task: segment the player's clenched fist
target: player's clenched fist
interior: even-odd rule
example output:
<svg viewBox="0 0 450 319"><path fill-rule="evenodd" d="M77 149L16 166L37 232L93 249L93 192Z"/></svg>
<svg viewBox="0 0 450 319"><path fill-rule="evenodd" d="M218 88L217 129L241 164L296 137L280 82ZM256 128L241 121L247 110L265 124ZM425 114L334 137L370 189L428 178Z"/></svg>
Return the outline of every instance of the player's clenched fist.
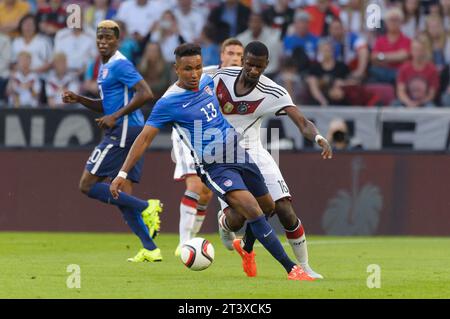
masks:
<svg viewBox="0 0 450 319"><path fill-rule="evenodd" d="M62 94L62 99L64 103L78 103L78 95L71 91L64 91Z"/></svg>

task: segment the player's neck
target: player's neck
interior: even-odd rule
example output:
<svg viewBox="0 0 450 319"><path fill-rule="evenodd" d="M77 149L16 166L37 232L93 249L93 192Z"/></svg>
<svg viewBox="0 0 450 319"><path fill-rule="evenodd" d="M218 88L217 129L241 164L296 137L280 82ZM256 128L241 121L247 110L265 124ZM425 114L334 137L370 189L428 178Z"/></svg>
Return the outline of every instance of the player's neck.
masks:
<svg viewBox="0 0 450 319"><path fill-rule="evenodd" d="M107 55L101 56L102 62L102 64L105 64L116 54L117 50L113 51L111 54Z"/></svg>
<svg viewBox="0 0 450 319"><path fill-rule="evenodd" d="M186 87L182 82L178 80L175 84L177 86L182 89L196 92L197 91L199 90L199 87L194 88L190 87Z"/></svg>
<svg viewBox="0 0 450 319"><path fill-rule="evenodd" d="M235 85L235 91L236 95L241 96L247 95L248 94L255 88L259 81L254 82L246 80L243 74L241 73L238 78Z"/></svg>

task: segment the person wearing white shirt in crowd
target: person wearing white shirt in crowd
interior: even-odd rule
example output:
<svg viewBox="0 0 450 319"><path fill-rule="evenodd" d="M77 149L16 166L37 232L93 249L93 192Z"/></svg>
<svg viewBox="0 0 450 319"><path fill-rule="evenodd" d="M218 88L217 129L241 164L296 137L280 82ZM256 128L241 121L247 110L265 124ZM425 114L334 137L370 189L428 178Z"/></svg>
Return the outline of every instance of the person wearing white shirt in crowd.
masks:
<svg viewBox="0 0 450 319"><path fill-rule="evenodd" d="M5 34L0 32L0 106L4 104L5 96L5 91L8 80L9 74L10 74L9 69L11 61L11 42L9 37Z"/></svg>
<svg viewBox="0 0 450 319"><path fill-rule="evenodd" d="M18 58L18 54L24 51L29 53L32 57L31 64L31 71L38 73L41 78L44 78L45 73L50 69L52 57L52 48L50 40L45 36L38 34L37 21L35 16L31 14L28 14L22 18L19 24L19 28L21 36L15 39L12 43L12 61L16 62Z"/></svg>
<svg viewBox="0 0 450 319"><path fill-rule="evenodd" d="M175 62L175 57L173 53L176 48L183 43L187 41L181 36L177 22L177 21L172 11L168 10L163 13L163 14L160 20L154 24L151 33L150 42L156 42L160 43L162 52L164 57L165 61L173 63Z"/></svg>
<svg viewBox="0 0 450 319"><path fill-rule="evenodd" d="M149 32L153 26L160 18L164 11L168 9L170 5L170 3L154 0L128 0L124 2L123 1L118 10L115 20L120 20L124 22L127 28L129 34L133 36L138 41L142 41Z"/></svg>
<svg viewBox="0 0 450 319"><path fill-rule="evenodd" d="M21 107L37 107L39 103L39 96L41 89L41 83L37 73L31 71L32 58L31 54L25 51L18 53L16 71L12 72L7 87L6 91L8 98L9 106L16 108Z"/></svg>
<svg viewBox="0 0 450 319"><path fill-rule="evenodd" d="M178 4L174 8L173 12L177 20L178 26L180 33L183 37L186 42L195 42L199 38L206 20L204 15L197 8L193 6L192 0L178 0Z"/></svg>
<svg viewBox="0 0 450 319"><path fill-rule="evenodd" d="M59 52L64 53L67 57L67 62L68 70L76 73L78 77L84 73L88 65L97 55L97 49L95 35L91 30L83 28L66 28L61 30L56 34L54 44L54 52Z"/></svg>
<svg viewBox="0 0 450 319"><path fill-rule="evenodd" d="M62 107L64 104L62 100L62 93L68 90L78 94L80 87L80 82L74 74L67 71L67 59L65 53L55 53L53 63L53 69L50 71L46 81L46 92L48 105L52 108Z"/></svg>
<svg viewBox="0 0 450 319"><path fill-rule="evenodd" d="M245 46L249 43L253 41L259 41L263 43L268 47L270 59L269 64L265 71L265 76L273 77L279 70L282 51L282 44L280 38L280 30L274 29L269 27L265 25L262 15L256 13L252 13L249 19L248 29L236 37Z"/></svg>

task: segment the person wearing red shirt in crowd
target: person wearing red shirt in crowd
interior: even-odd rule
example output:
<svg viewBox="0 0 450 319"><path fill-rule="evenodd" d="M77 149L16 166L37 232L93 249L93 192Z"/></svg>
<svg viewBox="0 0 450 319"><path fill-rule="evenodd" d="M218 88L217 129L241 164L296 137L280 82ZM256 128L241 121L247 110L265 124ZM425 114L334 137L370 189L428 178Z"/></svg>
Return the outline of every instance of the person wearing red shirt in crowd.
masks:
<svg viewBox="0 0 450 319"><path fill-rule="evenodd" d="M38 9L37 16L39 23L39 30L48 36L54 37L57 32L62 29L66 26L66 20L67 14L63 4L61 0L50 0L47 4Z"/></svg>
<svg viewBox="0 0 450 319"><path fill-rule="evenodd" d="M402 23L404 18L401 10L397 8L388 9L386 16L386 23L387 33L384 35L377 38L373 48L371 56L372 66L370 70L370 75L375 82L388 83L394 84L399 67L409 58L411 40L402 33L401 30Z"/></svg>
<svg viewBox="0 0 450 319"><path fill-rule="evenodd" d="M433 101L439 88L439 74L436 67L431 61L431 54L430 49L423 40L415 39L412 43L411 53L412 57L411 61L406 62L400 67L397 78L397 93L398 101L393 104L397 106L401 105L412 108L413 107L420 107L424 106L429 107L435 106Z"/></svg>
<svg viewBox="0 0 450 319"><path fill-rule="evenodd" d="M329 32L329 27L333 19L339 18L340 13L339 8L331 3L331 0L317 0L315 5L308 6L304 9L309 15L311 17L310 32L314 35L319 37L324 36L328 36Z"/></svg>

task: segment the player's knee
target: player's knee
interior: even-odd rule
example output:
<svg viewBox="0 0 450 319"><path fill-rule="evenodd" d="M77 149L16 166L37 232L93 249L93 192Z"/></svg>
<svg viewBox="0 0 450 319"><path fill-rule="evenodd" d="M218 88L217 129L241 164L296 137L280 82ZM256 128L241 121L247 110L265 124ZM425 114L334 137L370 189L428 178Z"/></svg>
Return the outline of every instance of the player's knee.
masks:
<svg viewBox="0 0 450 319"><path fill-rule="evenodd" d="M261 205L261 208L264 214L270 217L273 213L276 207L275 202L274 203L272 199L271 201L268 201Z"/></svg>
<svg viewBox="0 0 450 319"><path fill-rule="evenodd" d="M284 228L289 229L293 228L297 223L298 218L296 215L291 202L288 198L285 198L278 200L275 205L275 212Z"/></svg>
<svg viewBox="0 0 450 319"><path fill-rule="evenodd" d="M202 202L207 203L209 203L211 200L213 196L213 192L208 189L204 187L203 187L201 195L201 198Z"/></svg>
<svg viewBox="0 0 450 319"><path fill-rule="evenodd" d="M193 192L199 195L201 195L203 191L203 185L200 179L194 178L188 178L186 181L186 189L191 192Z"/></svg>
<svg viewBox="0 0 450 319"><path fill-rule="evenodd" d="M226 216L227 225L231 231L235 232L242 228L245 222L245 217L242 216L232 211L229 207L224 209L224 213Z"/></svg>

